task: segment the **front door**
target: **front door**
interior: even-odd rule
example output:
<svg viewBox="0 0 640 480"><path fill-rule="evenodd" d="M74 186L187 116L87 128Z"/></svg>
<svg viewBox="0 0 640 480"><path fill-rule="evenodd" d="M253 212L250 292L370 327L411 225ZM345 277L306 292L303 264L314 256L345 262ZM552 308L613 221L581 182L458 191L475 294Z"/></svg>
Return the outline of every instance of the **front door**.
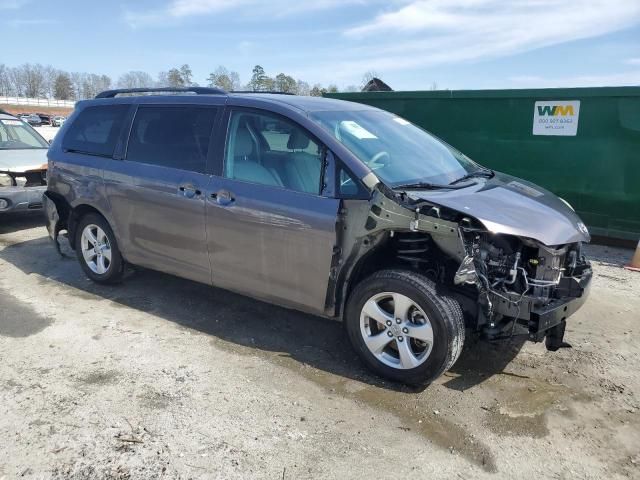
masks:
<svg viewBox="0 0 640 480"><path fill-rule="evenodd" d="M205 227L205 194L210 178L205 172L208 148L217 111L217 107L185 106L164 106L146 105L138 108L133 122L125 160L113 162L115 167L105 172L105 183L109 191L112 214L122 242L121 248L125 257L132 263L205 283L210 283L211 273L207 249Z"/></svg>
<svg viewBox="0 0 640 480"><path fill-rule="evenodd" d="M215 285L260 298L318 313L323 313L333 251L336 239L336 222L339 200L320 195L322 164L321 145L298 125L278 115L237 108L231 111L225 151L223 175L212 177L206 200L207 235L212 268L212 280Z"/></svg>

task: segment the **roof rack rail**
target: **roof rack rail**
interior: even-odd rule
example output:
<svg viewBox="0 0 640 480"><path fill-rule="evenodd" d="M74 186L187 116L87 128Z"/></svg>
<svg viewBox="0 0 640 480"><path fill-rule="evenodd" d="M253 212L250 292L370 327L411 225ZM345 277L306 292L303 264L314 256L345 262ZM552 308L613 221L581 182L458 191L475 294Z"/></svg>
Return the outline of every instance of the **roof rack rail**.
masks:
<svg viewBox="0 0 640 480"><path fill-rule="evenodd" d="M134 88L107 90L100 93L94 98L114 98L118 95L122 94L139 93L195 93L196 95L219 94L226 95L227 93L225 90L217 88L199 87L187 87L183 88L165 87L160 87L156 88Z"/></svg>
<svg viewBox="0 0 640 480"><path fill-rule="evenodd" d="M295 93L278 91L263 91L243 90L233 90L228 93L234 93L234 94L238 93L243 94L270 94L289 95L296 95Z"/></svg>

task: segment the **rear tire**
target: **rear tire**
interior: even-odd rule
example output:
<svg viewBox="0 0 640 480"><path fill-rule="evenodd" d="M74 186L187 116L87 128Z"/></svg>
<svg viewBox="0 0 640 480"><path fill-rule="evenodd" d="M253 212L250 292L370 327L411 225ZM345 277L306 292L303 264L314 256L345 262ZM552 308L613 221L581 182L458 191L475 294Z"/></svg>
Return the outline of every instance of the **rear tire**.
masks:
<svg viewBox="0 0 640 480"><path fill-rule="evenodd" d="M459 303L451 297L437 291L435 282L422 275L411 271L394 269L378 271L357 285L348 300L345 315L345 325L350 341L360 357L371 370L387 379L409 384L421 384L430 383L451 368L460 355L464 343L465 333L464 319Z"/></svg>
<svg viewBox="0 0 640 480"><path fill-rule="evenodd" d="M109 284L117 283L122 280L124 273L124 262L120 253L114 233L106 220L100 215L96 213L90 213L83 216L77 223L75 243L76 254L82 268L87 276L96 283Z"/></svg>

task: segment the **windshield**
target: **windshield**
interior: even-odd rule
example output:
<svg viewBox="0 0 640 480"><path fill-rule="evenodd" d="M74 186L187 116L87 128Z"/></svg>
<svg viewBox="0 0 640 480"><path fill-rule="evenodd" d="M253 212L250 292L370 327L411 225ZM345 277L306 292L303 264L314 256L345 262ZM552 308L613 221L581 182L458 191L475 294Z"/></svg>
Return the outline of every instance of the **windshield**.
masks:
<svg viewBox="0 0 640 480"><path fill-rule="evenodd" d="M420 128L398 116L382 111L319 111L310 113L310 117L331 134L371 169L383 182L391 187L420 182L445 185L481 168L480 166L461 153Z"/></svg>
<svg viewBox="0 0 640 480"><path fill-rule="evenodd" d="M14 119L0 119L0 150L21 149L36 149L49 148L47 142L27 124L20 120Z"/></svg>

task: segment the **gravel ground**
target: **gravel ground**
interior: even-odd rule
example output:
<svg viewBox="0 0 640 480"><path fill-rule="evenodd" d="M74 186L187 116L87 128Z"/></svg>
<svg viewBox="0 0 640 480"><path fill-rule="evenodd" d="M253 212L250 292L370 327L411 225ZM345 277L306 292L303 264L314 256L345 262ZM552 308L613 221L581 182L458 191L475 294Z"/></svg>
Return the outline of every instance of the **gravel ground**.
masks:
<svg viewBox="0 0 640 480"><path fill-rule="evenodd" d="M75 259L58 257L37 217L0 217L0 479L27 478L79 479L220 478L417 478L640 478L640 343L634 339L639 332L640 274L621 269L632 251L591 245L587 250L594 263L595 277L590 300L570 321L566 338L574 347L549 354L542 345L515 341L495 346L470 340L454 369L426 389L415 390L383 381L369 374L354 356L338 323L290 311L209 287L146 270L133 271L122 285L109 288L88 282Z"/></svg>

